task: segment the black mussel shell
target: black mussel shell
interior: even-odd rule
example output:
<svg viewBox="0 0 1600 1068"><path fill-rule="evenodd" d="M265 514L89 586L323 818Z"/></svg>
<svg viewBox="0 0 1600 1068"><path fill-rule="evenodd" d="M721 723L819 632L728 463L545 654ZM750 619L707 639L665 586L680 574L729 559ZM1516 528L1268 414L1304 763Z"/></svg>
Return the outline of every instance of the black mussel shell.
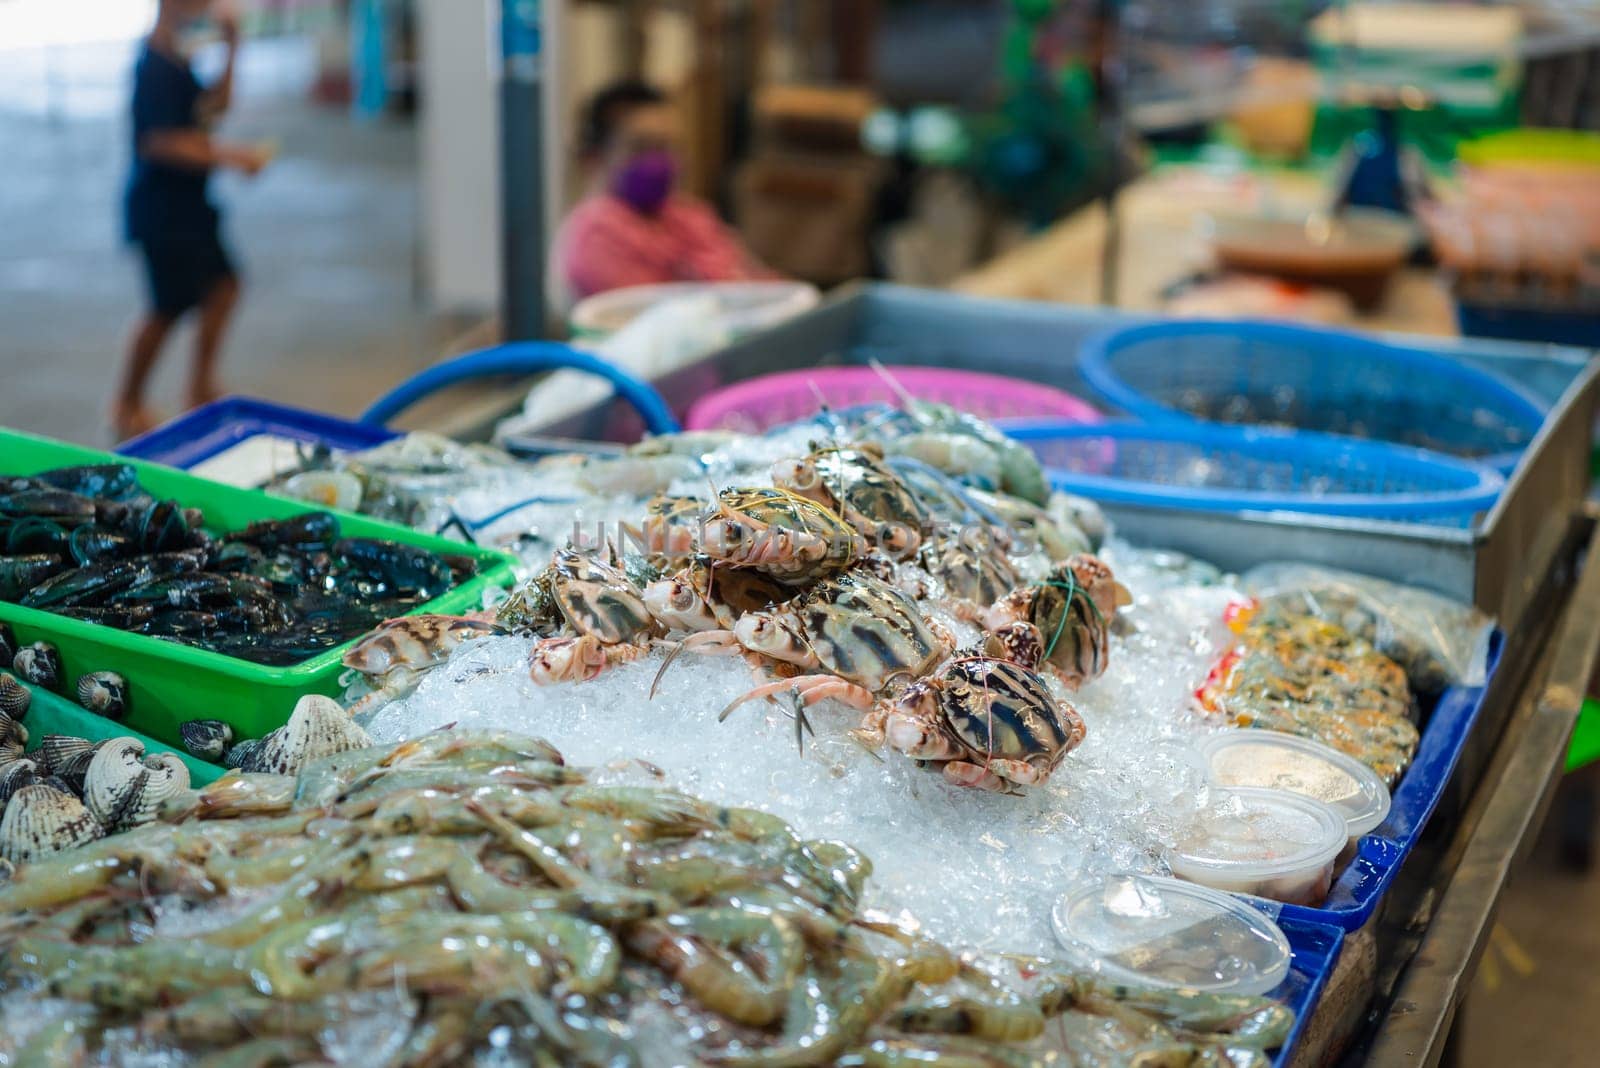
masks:
<svg viewBox="0 0 1600 1068"><path fill-rule="evenodd" d="M24 681L52 690L59 690L63 675L63 668L59 653L54 646L42 641L23 647L16 652L12 662L13 669Z"/></svg>
<svg viewBox="0 0 1600 1068"><path fill-rule="evenodd" d="M8 624L0 622L0 658L7 664L11 663L17 650L17 641L14 633Z"/></svg>
<svg viewBox="0 0 1600 1068"><path fill-rule="evenodd" d="M129 464L109 464L73 466L44 471L32 476L35 480L61 489L91 497L120 498L132 493L137 485L137 473Z"/></svg>
<svg viewBox="0 0 1600 1068"><path fill-rule="evenodd" d="M233 729L223 721L214 720L193 720L182 723L179 729L181 739L185 749L195 758L213 763L220 763L224 758L233 740Z"/></svg>
<svg viewBox="0 0 1600 1068"><path fill-rule="evenodd" d="M129 701L127 681L119 674L108 671L87 673L78 679L76 689L78 701L85 709L113 720L120 721L126 716Z"/></svg>

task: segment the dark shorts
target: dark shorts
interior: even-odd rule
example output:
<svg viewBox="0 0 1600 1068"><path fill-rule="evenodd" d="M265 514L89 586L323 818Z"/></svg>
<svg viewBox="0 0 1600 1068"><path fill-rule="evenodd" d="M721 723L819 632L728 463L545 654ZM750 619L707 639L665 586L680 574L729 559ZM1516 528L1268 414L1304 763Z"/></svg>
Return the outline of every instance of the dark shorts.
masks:
<svg viewBox="0 0 1600 1068"><path fill-rule="evenodd" d="M177 317L202 303L218 283L236 277L234 265L217 232L181 236L167 235L139 242L145 265L151 305L155 311L166 316Z"/></svg>

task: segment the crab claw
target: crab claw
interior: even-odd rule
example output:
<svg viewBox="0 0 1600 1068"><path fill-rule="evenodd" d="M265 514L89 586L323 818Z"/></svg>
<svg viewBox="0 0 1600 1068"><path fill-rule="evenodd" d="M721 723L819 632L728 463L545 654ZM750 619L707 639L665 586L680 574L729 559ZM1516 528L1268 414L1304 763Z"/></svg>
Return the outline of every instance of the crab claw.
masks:
<svg viewBox="0 0 1600 1068"><path fill-rule="evenodd" d="M1038 628L1032 622L1014 621L997 628L983 639L982 650L984 655L1011 661L1031 670L1037 670L1044 659L1044 640Z"/></svg>

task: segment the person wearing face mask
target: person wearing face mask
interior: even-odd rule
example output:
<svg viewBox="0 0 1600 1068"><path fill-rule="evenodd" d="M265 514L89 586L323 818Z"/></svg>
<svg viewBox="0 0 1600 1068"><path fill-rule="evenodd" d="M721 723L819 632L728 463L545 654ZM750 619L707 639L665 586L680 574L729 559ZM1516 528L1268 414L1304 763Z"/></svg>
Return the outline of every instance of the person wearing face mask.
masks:
<svg viewBox="0 0 1600 1068"><path fill-rule="evenodd" d="M209 128L230 106L239 33L237 19L228 9L213 10L212 0L161 0L154 26L136 62L131 106L133 153L123 204L126 237L141 251L150 301L134 330L111 411L113 429L119 440L150 429L161 420L146 406L145 387L171 330L190 310L198 313L194 358L186 397L192 407L221 396L215 372L221 345L241 289L231 258L221 239L219 213L207 190L211 172L228 167L253 176L269 161L269 149L226 143L210 136ZM209 15L227 47L223 74L209 87L199 83L183 50L183 36Z"/></svg>
<svg viewBox="0 0 1600 1068"><path fill-rule="evenodd" d="M591 174L591 191L563 221L552 248L553 270L569 302L625 286L686 281L736 281L779 277L750 254L707 203L677 190L676 125L674 114L661 91L640 83L622 83L603 90L588 103L583 120L582 149L584 162Z"/></svg>

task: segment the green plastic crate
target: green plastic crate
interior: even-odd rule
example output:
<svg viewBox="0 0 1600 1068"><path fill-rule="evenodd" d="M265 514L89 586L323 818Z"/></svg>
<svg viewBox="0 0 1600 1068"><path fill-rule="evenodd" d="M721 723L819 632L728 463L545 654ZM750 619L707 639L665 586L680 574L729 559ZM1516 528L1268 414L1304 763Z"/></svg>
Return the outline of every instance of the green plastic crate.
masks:
<svg viewBox="0 0 1600 1068"><path fill-rule="evenodd" d="M355 640L291 667L266 667L210 651L119 630L1 601L0 619L10 624L20 643L46 640L60 649L68 687L84 672L114 670L127 678L131 692L127 725L170 745L179 745L178 724L191 719L212 718L229 723L240 738L257 737L285 723L297 699L307 694L340 695L341 656ZM25 475L60 466L107 463L130 463L148 493L203 511L206 526L214 531L235 530L257 520L278 519L319 510L304 503L216 483L172 468L11 431L0 431L0 474ZM381 538L443 552L469 555L480 561L480 574L414 611L453 614L478 608L486 588L510 584L514 559L506 553L472 546L356 514L337 512L345 536Z"/></svg>
<svg viewBox="0 0 1600 1068"><path fill-rule="evenodd" d="M57 734L86 738L93 742L122 737L132 737L144 744L147 753L170 752L180 757L189 769L191 785L197 787L210 783L221 777L227 771L223 767L199 760L180 749L166 745L131 728L125 723L119 723L88 711L64 697L25 683L34 695L24 723L29 732L28 751L36 750L46 735Z"/></svg>
<svg viewBox="0 0 1600 1068"><path fill-rule="evenodd" d="M1591 698L1585 700L1575 726L1565 766L1566 772L1574 771L1600 760L1600 701Z"/></svg>

